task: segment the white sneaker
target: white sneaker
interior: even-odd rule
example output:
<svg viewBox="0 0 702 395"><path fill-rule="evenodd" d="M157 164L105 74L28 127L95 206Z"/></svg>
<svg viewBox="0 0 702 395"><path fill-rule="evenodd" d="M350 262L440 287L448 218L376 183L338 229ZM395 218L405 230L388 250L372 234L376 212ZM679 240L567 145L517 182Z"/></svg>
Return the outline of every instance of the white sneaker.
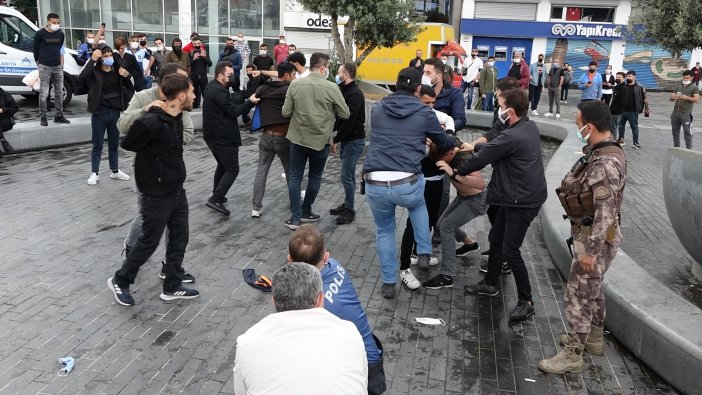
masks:
<svg viewBox="0 0 702 395"><path fill-rule="evenodd" d="M567 100L564 100L563 102L564 104L568 104Z"/></svg>
<svg viewBox="0 0 702 395"><path fill-rule="evenodd" d="M438 258L434 257L430 257L430 261L429 262L430 266L433 266L438 265L439 261L438 262ZM418 260L418 257L415 255L411 255L410 260L411 265L416 265Z"/></svg>
<svg viewBox="0 0 702 395"><path fill-rule="evenodd" d="M252 210L251 214L252 218L260 218L262 214L262 210L263 209L259 210L252 209Z"/></svg>
<svg viewBox="0 0 702 395"><path fill-rule="evenodd" d="M306 192L307 191L303 190L301 192L301 199L304 199L305 197Z"/></svg>
<svg viewBox="0 0 702 395"><path fill-rule="evenodd" d="M556 114L555 117L559 119L561 118L561 115L560 114Z"/></svg>
<svg viewBox="0 0 702 395"><path fill-rule="evenodd" d="M546 117L551 117L555 114L553 114L549 112L543 115Z"/></svg>
<svg viewBox="0 0 702 395"><path fill-rule="evenodd" d="M131 177L120 170L119 170L115 173L116 172L112 172L110 175L110 178L115 179L127 181L131 179Z"/></svg>
<svg viewBox="0 0 702 395"><path fill-rule="evenodd" d="M538 116L539 114L537 110L532 110L532 114L535 116Z"/></svg>
<svg viewBox="0 0 702 395"><path fill-rule="evenodd" d="M413 290L419 288L421 284L412 273L411 269L408 268L408 269L401 271L400 275L402 283L409 289Z"/></svg>
<svg viewBox="0 0 702 395"><path fill-rule="evenodd" d="M98 174L94 173L91 173L91 175L87 181L88 184L91 185L96 185L98 182L99 178Z"/></svg>

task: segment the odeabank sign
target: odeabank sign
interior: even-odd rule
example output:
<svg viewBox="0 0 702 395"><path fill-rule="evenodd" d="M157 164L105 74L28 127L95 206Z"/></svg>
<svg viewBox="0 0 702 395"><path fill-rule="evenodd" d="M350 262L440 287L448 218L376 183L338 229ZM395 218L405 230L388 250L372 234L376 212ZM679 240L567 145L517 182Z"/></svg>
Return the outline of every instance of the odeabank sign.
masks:
<svg viewBox="0 0 702 395"><path fill-rule="evenodd" d="M505 37L533 37L587 39L613 40L622 38L622 31L626 26L612 24L566 23L541 22L485 19L462 19L461 24L461 34L467 34L484 36Z"/></svg>
<svg viewBox="0 0 702 395"><path fill-rule="evenodd" d="M284 17L284 23L286 28L316 29L320 29L329 30L332 26L332 22L330 17L322 14L317 14L305 12L285 12Z"/></svg>

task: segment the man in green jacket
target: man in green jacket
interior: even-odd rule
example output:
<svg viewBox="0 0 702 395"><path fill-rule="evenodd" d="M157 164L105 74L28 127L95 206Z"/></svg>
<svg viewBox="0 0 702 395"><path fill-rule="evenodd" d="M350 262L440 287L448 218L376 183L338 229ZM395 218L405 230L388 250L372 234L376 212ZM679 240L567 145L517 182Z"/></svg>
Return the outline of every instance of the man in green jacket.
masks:
<svg viewBox="0 0 702 395"><path fill-rule="evenodd" d="M145 115L152 106L163 106L165 102L162 100L158 86L157 86L135 93L130 102L126 110L121 114L117 124L121 137L125 136L134 122L138 119ZM124 242L124 251L125 255L129 254L132 248L136 243L138 236L142 233L143 219L141 211L141 203L142 195L137 186L135 180L135 190L137 194L138 213L131 223L128 234ZM185 145L193 139L193 124L189 111L182 111L183 133L183 141ZM178 73L187 77L188 73L182 66L176 63L167 63L161 66L160 71L159 80L163 79L166 75ZM194 282L194 277L186 271L183 275L183 283L190 283ZM162 270L158 277L165 280L165 275ZM168 240L168 230L166 230L166 240ZM162 262L163 267L165 264L165 258Z"/></svg>
<svg viewBox="0 0 702 395"><path fill-rule="evenodd" d="M288 187L292 217L284 222L285 226L293 230L298 228L302 222L319 222L320 216L312 212L312 207L321 185L321 179L330 149L331 137L336 119L348 119L351 113L337 85L326 79L329 75L329 56L322 53L313 53L310 60L310 73L308 77L295 80L290 84L282 110L282 116L291 118L286 138L291 142ZM305 192L304 201L300 205L302 176L309 160L308 184Z"/></svg>
<svg viewBox="0 0 702 395"><path fill-rule="evenodd" d="M498 71L495 67L495 60L494 56L490 56L485 66L480 70L479 79L479 90L482 100L482 111L494 111L494 96L496 89Z"/></svg>

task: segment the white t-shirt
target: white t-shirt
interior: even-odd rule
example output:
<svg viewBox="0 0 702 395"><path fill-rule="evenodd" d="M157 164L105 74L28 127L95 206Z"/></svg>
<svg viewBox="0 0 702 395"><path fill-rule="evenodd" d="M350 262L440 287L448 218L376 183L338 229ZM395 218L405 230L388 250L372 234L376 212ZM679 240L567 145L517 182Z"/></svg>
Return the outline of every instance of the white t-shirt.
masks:
<svg viewBox="0 0 702 395"><path fill-rule="evenodd" d="M465 82L470 82L475 80L478 76L479 72L483 67L483 61L478 57L474 58L468 58L464 60L464 68L467 68L467 73L462 77Z"/></svg>
<svg viewBox="0 0 702 395"><path fill-rule="evenodd" d="M361 336L354 324L340 319L322 308L291 311L270 314L237 338L236 359L234 369L234 393L238 395L253 394L312 394L345 395L367 394L368 366L364 344Z"/></svg>
<svg viewBox="0 0 702 395"><path fill-rule="evenodd" d="M444 112L438 111L434 109L435 110L433 110L436 115L438 119L440 124L444 127L444 130L450 130L455 131L455 124L453 118Z"/></svg>
<svg viewBox="0 0 702 395"><path fill-rule="evenodd" d="M305 71L303 71L303 73L296 72L295 74L295 78L297 79L306 77L310 74L310 70L309 69L305 69Z"/></svg>

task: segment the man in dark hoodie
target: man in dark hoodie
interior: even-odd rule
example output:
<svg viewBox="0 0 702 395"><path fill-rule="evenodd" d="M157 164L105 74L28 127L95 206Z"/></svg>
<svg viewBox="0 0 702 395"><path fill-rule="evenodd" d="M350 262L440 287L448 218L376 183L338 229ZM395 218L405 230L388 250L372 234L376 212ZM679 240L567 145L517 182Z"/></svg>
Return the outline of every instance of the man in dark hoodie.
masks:
<svg viewBox="0 0 702 395"><path fill-rule="evenodd" d="M182 286L182 262L189 237L188 216L188 204L183 184L186 177L186 171L183 159L183 133L182 112L191 110L195 95L193 87L187 77L176 73L164 77L159 86L165 99L162 106L151 106L147 114L134 122L122 143L122 148L137 153L135 160L135 178L139 189L143 195L142 206L143 225L142 233L120 269L108 281L108 286L119 304L127 306L136 304L128 289L134 282L139 269L150 257L157 248L166 226L170 232L166 249L166 263L163 269L165 276L161 300L187 299L197 297L200 292Z"/></svg>
<svg viewBox="0 0 702 395"><path fill-rule="evenodd" d="M538 126L528 118L529 101L522 89L510 89L499 93L500 114L499 118L501 122L509 122L509 126L486 144L474 147L470 144L464 144L463 148L469 151L475 150L474 156L466 160L450 172L451 178L463 176L492 164L493 171L486 198L486 203L492 206L494 218L489 234L490 250L487 273L484 280L476 284L465 287L465 293L492 296L499 295L498 284L503 261L508 263L514 276L518 293L518 304L509 315L510 320L523 320L534 314L534 309L527 269L520 252L520 248L530 224L538 213L547 196L547 188L544 172Z"/></svg>
<svg viewBox="0 0 702 395"><path fill-rule="evenodd" d="M421 171L421 162L426 152L426 139L430 138L437 146L438 152L443 153L451 149L455 144L445 133L432 109L422 103L418 98L421 87L422 77L414 68L408 67L400 71L396 85L396 92L375 104L372 113L372 133L363 168L368 203L371 209L376 227L376 248L380 259L383 285L382 290L384 298L394 298L398 271L395 237L395 206L407 207L413 225L420 267L427 267L432 249L429 234L429 220L424 198L424 190L425 180Z"/></svg>
<svg viewBox="0 0 702 395"><path fill-rule="evenodd" d="M333 140L332 152L336 152L338 143L340 147L341 171L341 180L345 194L345 199L342 204L330 210L330 214L338 215L336 224L347 224L352 222L355 218L354 202L356 182L356 165L365 147L365 100L363 94L356 84L356 65L352 63L345 63L339 67L336 80L340 87L342 94L350 112L350 117L346 120L337 120L335 127L337 133Z"/></svg>
<svg viewBox="0 0 702 395"><path fill-rule="evenodd" d="M286 137L290 120L282 116L282 109L290 82L295 79L295 70L292 64L285 62L279 64L277 68L279 81L268 81L257 89L255 95L260 101L258 106L262 131L259 143L259 159L254 184L252 207L252 218L259 218L262 214L262 201L264 196L267 177L272 163L276 155L279 157L285 173L287 182L288 176L290 149L290 141Z"/></svg>
<svg viewBox="0 0 702 395"><path fill-rule="evenodd" d="M255 103L250 98L238 105L234 103L229 93L230 79L233 80L235 74L230 62L218 62L215 68L215 79L205 89L203 104L203 136L217 163L214 179L213 195L208 199L206 206L228 217L230 213L224 205L227 200L226 195L239 174L239 148L242 144L237 118L241 115L249 112Z"/></svg>

